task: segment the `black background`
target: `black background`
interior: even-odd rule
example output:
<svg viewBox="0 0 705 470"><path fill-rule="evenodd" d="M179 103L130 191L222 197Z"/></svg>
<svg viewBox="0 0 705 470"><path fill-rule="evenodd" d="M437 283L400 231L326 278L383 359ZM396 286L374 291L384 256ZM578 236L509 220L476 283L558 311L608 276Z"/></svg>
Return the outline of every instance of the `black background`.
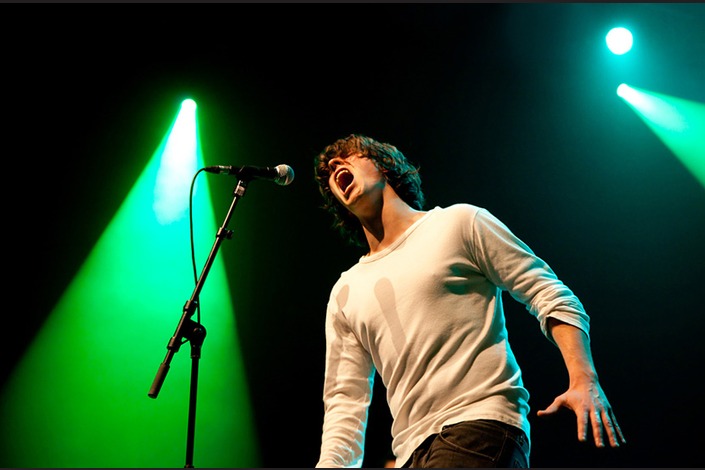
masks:
<svg viewBox="0 0 705 470"><path fill-rule="evenodd" d="M237 320L265 467L311 467L317 461L322 419L323 318L328 292L338 275L362 254L342 243L330 228L312 177L312 157L331 141L356 131L393 144L420 166L429 207L463 201L487 207L535 250L581 298L592 318L592 346L600 378L629 442L622 449L599 449L577 442L574 417L567 412L545 420L534 416L568 386L559 351L541 336L537 322L516 301L505 299L510 337L530 392L534 467L702 467L703 457L692 448L703 439L702 335L703 331L702 283L705 261L705 192L703 187L614 91L619 83L705 103L705 7L701 4L178 4L3 5L3 88L6 106L3 133L7 201L5 227L9 284L3 380L47 315L142 171L183 98L192 97L198 102L204 156L208 164L292 165L296 172L294 184L285 187L255 181L236 214L253 222L222 247L229 278L239 289ZM366 466L382 466L389 444L389 418L380 388L371 410ZM622 58L610 54L603 43L606 32L617 24L631 27L636 37L635 49ZM232 179L210 178L216 218L231 202ZM257 252L256 262L242 266L240 258Z"/></svg>

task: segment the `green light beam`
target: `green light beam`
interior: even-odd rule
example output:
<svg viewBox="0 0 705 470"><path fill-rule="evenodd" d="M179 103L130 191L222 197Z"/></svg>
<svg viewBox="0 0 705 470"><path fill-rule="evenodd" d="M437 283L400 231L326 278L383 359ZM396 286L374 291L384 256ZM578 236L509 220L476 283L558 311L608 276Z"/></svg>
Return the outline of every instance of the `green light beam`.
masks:
<svg viewBox="0 0 705 470"><path fill-rule="evenodd" d="M678 157L681 162L705 188L705 104L687 100L634 87L622 83L617 89L617 93L637 114L666 146Z"/></svg>
<svg viewBox="0 0 705 470"><path fill-rule="evenodd" d="M150 468L183 467L185 460L191 366L189 342L176 353L158 398L148 398L149 389L194 286L191 258L188 208L191 179L201 165L195 102L185 101L175 121L154 155L9 378L0 398L0 465L5 468L104 468L117 467ZM208 333L203 344L198 380L198 400L193 459L195 467L227 468L259 466L249 396L236 332L233 307L223 262L216 257L200 296L201 320ZM206 259L217 230L206 183L194 187L194 233L197 258Z"/></svg>

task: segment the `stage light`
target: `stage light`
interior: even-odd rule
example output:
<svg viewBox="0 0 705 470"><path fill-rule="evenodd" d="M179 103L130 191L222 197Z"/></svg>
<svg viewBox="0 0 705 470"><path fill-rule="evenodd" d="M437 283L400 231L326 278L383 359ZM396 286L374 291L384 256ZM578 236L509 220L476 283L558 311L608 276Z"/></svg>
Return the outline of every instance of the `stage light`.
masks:
<svg viewBox="0 0 705 470"><path fill-rule="evenodd" d="M606 43L611 52L617 55L623 55L631 50L633 43L633 35L629 30L623 27L616 27L611 29L606 36Z"/></svg>
<svg viewBox="0 0 705 470"><path fill-rule="evenodd" d="M622 83L617 89L617 93L637 114L656 135L673 153L700 183L705 188L705 121L705 104L630 86Z"/></svg>
<svg viewBox="0 0 705 470"><path fill-rule="evenodd" d="M147 396L185 303L194 288L189 232L189 188L197 169L203 166L195 102L186 100L155 153L145 156L145 168L81 266L13 372L0 396L0 467L9 468L174 468L185 462L191 364L187 345L176 355L161 393L156 400ZM195 464L203 468L252 468L260 465L244 365L241 356L230 287L222 259L215 259L206 286L199 299L208 332L200 367L198 423L195 435ZM203 178L193 192L194 235L197 259L206 259L218 227L213 211L207 179Z"/></svg>

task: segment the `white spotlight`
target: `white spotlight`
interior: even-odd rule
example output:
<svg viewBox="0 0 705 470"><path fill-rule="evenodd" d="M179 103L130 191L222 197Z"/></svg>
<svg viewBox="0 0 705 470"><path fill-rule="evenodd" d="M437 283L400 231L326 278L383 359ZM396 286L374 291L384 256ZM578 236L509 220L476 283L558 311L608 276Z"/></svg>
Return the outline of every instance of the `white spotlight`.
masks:
<svg viewBox="0 0 705 470"><path fill-rule="evenodd" d="M630 31L623 27L617 27L610 30L606 36L606 43L611 52L617 55L622 55L631 50L633 43L633 37Z"/></svg>

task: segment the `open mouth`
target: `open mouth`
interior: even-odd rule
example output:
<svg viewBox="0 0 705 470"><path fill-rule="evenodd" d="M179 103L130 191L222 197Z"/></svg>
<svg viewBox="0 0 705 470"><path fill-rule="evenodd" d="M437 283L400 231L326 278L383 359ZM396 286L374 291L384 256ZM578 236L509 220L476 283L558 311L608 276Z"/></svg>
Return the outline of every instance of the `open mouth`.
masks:
<svg viewBox="0 0 705 470"><path fill-rule="evenodd" d="M335 181L338 186L344 194L352 182L354 178L352 174L349 170L345 169L341 169L335 176Z"/></svg>

